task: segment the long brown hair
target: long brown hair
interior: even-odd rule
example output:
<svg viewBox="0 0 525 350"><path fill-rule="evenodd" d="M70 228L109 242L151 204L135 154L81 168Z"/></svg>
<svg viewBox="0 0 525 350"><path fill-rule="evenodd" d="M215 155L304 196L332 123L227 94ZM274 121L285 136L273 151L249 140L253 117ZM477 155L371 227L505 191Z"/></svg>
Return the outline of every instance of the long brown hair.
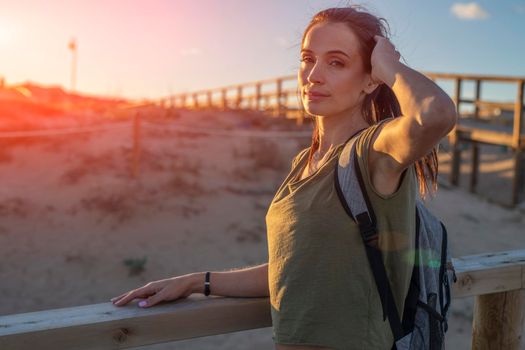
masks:
<svg viewBox="0 0 525 350"><path fill-rule="evenodd" d="M387 21L383 18L372 15L361 5L352 4L347 7L329 8L315 14L304 31L301 43L301 49L307 33L314 25L325 22L346 24L358 38L360 52L366 72L370 73L372 68L370 59L375 44L374 35L380 35L389 39ZM390 87L385 84L381 84L371 93L366 95L362 105L361 110L365 120L369 125L373 125L384 119L391 117L395 118L401 116L399 101ZM421 198L425 199L427 194L437 192L437 180L438 168L437 149L435 146L428 154L415 162L415 167ZM314 127L307 165L311 163L312 156L319 146L319 138L317 118L313 117L314 121ZM428 185L427 180L431 181L431 189ZM300 104L304 113L304 105Z"/></svg>

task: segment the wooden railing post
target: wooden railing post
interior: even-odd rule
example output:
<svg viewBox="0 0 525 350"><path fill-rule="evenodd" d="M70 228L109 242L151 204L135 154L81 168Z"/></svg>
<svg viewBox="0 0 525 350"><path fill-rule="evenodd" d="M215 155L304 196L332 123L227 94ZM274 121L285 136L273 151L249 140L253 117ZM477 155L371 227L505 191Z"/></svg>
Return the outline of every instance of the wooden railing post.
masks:
<svg viewBox="0 0 525 350"><path fill-rule="evenodd" d="M524 93L524 88L525 80L518 81L518 89L515 104L512 142L514 151L514 157L513 161L514 165L514 175L512 189L512 206L516 205L520 200L520 197L524 189L523 183L524 169L523 163L524 151L523 152L524 145L521 144L523 113L524 101L523 103Z"/></svg>
<svg viewBox="0 0 525 350"><path fill-rule="evenodd" d="M471 159L471 166L470 183L469 190L471 193L475 193L478 180L479 162L479 143L475 141L474 141L472 142L471 143L472 150Z"/></svg>
<svg viewBox="0 0 525 350"><path fill-rule="evenodd" d="M518 149L521 145L521 141L520 143L522 133L523 111L524 103L523 98L524 100L524 88L525 80L518 81L518 86L516 99L514 107L514 112L513 135L513 147Z"/></svg>
<svg viewBox="0 0 525 350"><path fill-rule="evenodd" d="M282 109L282 113L285 118L288 118L288 114L289 110L288 105L288 94L285 90L283 93L282 91L282 105L281 103Z"/></svg>
<svg viewBox="0 0 525 350"><path fill-rule="evenodd" d="M199 94L195 93L193 95L193 106L196 110L197 109L199 108L198 95Z"/></svg>
<svg viewBox="0 0 525 350"><path fill-rule="evenodd" d="M276 107L277 111L277 115L278 117L282 117L283 113L282 112L282 104L281 100L282 94L282 79L277 79L276 82L276 103L277 103Z"/></svg>
<svg viewBox="0 0 525 350"><path fill-rule="evenodd" d="M227 110L228 109L227 96L227 89L225 88L224 87L221 91L222 104L222 108L223 110Z"/></svg>
<svg viewBox="0 0 525 350"><path fill-rule="evenodd" d="M451 137L450 136L449 140L452 150L452 160L450 176L449 180L451 184L457 186L459 183L459 175L461 158L460 141L459 133L456 125L450 133ZM461 91L461 78L455 78L455 95L456 109L459 117L460 113Z"/></svg>
<svg viewBox="0 0 525 350"><path fill-rule="evenodd" d="M479 112L480 108L479 107L479 103L481 99L481 81L480 79L476 79L475 82L475 88L474 107L475 107L474 114L474 119L479 119Z"/></svg>
<svg viewBox="0 0 525 350"><path fill-rule="evenodd" d="M474 350L521 350L523 344L522 333L525 311L525 289L481 295L476 296L475 300L473 321L472 338L472 344L471 348Z"/></svg>
<svg viewBox="0 0 525 350"><path fill-rule="evenodd" d="M474 142L471 144L472 148L472 159L470 179L470 192L474 193L475 192L478 180L479 164L479 142ZM480 101L481 89L481 80L476 78L475 83L475 93L474 102L475 106L474 115L474 119L479 119L479 107L478 102Z"/></svg>
<svg viewBox="0 0 525 350"><path fill-rule="evenodd" d="M212 104L212 91L208 90L207 93L207 107L211 109L213 105Z"/></svg>
<svg viewBox="0 0 525 350"><path fill-rule="evenodd" d="M243 94L242 93L243 87L244 86L240 85L237 87L237 91L236 108L239 110L242 102L242 98Z"/></svg>
<svg viewBox="0 0 525 350"><path fill-rule="evenodd" d="M259 82L257 82L255 86L255 110L258 111L259 111L260 107L261 87L261 83Z"/></svg>

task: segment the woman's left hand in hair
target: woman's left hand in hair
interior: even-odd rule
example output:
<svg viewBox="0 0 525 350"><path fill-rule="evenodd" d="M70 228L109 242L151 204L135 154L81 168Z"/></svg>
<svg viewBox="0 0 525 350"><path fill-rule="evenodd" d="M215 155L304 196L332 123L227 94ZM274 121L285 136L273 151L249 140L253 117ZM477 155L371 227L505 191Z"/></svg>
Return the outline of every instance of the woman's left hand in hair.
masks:
<svg viewBox="0 0 525 350"><path fill-rule="evenodd" d="M386 38L375 34L374 39L376 43L371 55L371 64L372 68L371 73L371 78L373 82L380 83L384 83L390 86L393 84L394 78L391 73L392 70L388 68L394 64L399 63L400 53L396 50L394 45Z"/></svg>

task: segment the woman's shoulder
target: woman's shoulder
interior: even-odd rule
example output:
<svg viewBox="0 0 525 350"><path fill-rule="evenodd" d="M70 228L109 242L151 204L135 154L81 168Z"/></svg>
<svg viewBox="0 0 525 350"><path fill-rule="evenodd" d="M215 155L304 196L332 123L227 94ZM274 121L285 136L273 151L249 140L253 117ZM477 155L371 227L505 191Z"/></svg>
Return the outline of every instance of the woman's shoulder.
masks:
<svg viewBox="0 0 525 350"><path fill-rule="evenodd" d="M377 133L385 122L387 122L392 118L388 118L370 126L359 135L356 141L356 154L358 159L358 163L368 189L379 199L394 199L398 194L404 190L411 190L415 182L415 170L413 165L404 170L395 181L390 181L386 183L384 178L381 177L381 175L369 168L370 164L369 159L369 151L372 146L372 141ZM403 185L407 182L406 186Z"/></svg>

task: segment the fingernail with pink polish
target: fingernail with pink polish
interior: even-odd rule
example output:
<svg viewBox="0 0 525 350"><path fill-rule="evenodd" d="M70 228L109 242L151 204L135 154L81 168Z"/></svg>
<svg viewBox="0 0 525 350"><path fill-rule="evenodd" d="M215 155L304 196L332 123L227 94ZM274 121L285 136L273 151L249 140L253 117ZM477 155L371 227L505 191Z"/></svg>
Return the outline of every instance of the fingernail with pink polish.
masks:
<svg viewBox="0 0 525 350"><path fill-rule="evenodd" d="M147 305L147 302L146 301L142 301L137 304L141 307L143 307Z"/></svg>

